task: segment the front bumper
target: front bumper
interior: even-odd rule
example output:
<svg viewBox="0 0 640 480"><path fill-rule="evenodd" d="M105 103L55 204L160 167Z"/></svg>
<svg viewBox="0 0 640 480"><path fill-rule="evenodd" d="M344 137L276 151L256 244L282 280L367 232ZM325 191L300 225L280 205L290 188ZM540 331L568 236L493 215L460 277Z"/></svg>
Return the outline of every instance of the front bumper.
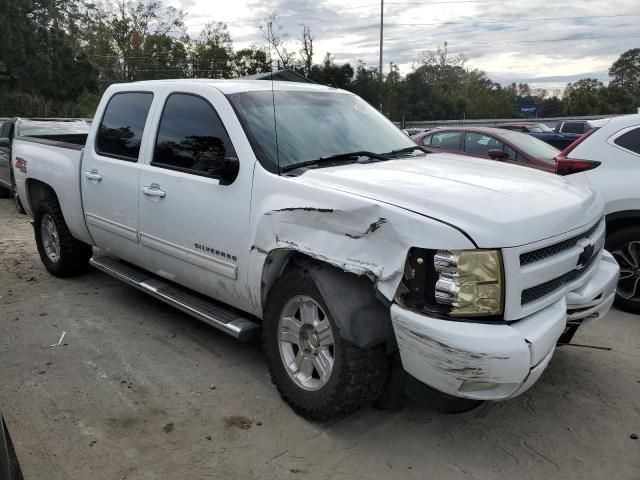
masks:
<svg viewBox="0 0 640 480"><path fill-rule="evenodd" d="M612 304L619 273L619 268L611 255L605 251L596 272L586 283L550 305L537 312L510 324L493 324L443 320L414 312L395 304L391 308L391 315L403 367L412 376L431 387L450 395L472 399L495 400L511 398L528 390L539 378L551 359L558 339L569 323L581 324L599 319L607 313Z"/></svg>

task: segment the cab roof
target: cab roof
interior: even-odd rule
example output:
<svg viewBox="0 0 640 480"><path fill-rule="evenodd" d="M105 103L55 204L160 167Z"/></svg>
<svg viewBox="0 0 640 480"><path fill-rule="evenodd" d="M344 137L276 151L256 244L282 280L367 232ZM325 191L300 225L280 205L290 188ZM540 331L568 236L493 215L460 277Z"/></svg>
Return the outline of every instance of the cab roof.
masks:
<svg viewBox="0 0 640 480"><path fill-rule="evenodd" d="M166 80L152 80L129 83L117 84L119 90L125 90L134 86L147 86L173 84L176 88L197 84L202 85L207 85L217 89L224 94L271 90L284 91L336 92L349 93L343 90L327 86L308 83L281 81L232 79L227 80L223 79L170 79Z"/></svg>

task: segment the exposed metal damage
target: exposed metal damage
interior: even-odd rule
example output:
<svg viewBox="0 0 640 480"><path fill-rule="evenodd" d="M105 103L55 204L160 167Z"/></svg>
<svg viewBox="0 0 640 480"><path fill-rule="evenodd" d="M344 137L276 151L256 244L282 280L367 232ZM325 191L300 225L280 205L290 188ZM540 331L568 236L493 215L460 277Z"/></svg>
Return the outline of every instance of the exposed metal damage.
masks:
<svg viewBox="0 0 640 480"><path fill-rule="evenodd" d="M286 261L286 255L297 253L339 268L346 272L369 278L386 299L392 301L403 272L407 252L416 242L417 237L437 241L439 235L446 235L450 244L450 227L390 205L376 203L364 198L353 197L344 200L340 205L315 205L311 203L293 207L282 207L283 203L299 203L290 198L278 198L274 205L263 204L264 211L256 212L255 239L250 249L250 260L253 267L249 271L251 285L260 285L260 291L252 291L251 306L264 305L266 291L277 276L272 271L282 269ZM264 261L280 249L286 253L272 263ZM460 246L468 246L468 240L460 236ZM253 312L259 316L263 313L258 309Z"/></svg>

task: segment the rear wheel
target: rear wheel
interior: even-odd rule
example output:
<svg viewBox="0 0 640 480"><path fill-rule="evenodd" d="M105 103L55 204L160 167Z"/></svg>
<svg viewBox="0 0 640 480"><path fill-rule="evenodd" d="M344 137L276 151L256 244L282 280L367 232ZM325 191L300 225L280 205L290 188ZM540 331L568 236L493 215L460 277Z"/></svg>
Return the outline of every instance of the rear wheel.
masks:
<svg viewBox="0 0 640 480"><path fill-rule="evenodd" d="M11 196L11 192L10 189L6 188L7 187L0 186L0 198L8 198Z"/></svg>
<svg viewBox="0 0 640 480"><path fill-rule="evenodd" d="M34 219L35 238L40 257L45 267L52 275L60 277L69 277L86 271L88 267L88 262L92 254L92 247L74 238L71 234L65 222L57 199L52 195L48 195L46 199L41 202L35 210Z"/></svg>
<svg viewBox="0 0 640 480"><path fill-rule="evenodd" d="M274 286L269 296L263 327L263 348L268 361L270 374L282 397L297 413L311 420L326 420L348 414L368 405L380 394L388 373L388 360L383 346L366 349L357 347L343 339L332 317L330 308L321 295L309 274L303 268L294 268L285 273Z"/></svg>
<svg viewBox="0 0 640 480"><path fill-rule="evenodd" d="M606 247L611 253L620 265L620 278L617 286L615 304L622 309L634 313L640 313L640 227L629 227L612 233L606 240Z"/></svg>

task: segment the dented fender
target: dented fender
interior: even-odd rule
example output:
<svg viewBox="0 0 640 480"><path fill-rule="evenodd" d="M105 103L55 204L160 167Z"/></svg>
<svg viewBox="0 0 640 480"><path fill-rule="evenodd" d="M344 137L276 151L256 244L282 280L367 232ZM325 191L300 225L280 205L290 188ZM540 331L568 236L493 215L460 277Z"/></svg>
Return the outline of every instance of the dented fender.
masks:
<svg viewBox="0 0 640 480"><path fill-rule="evenodd" d="M277 277L287 253L298 253L356 275L368 277L383 297L391 302L401 279L408 250L412 247L462 249L475 247L470 239L450 225L388 203L306 182L303 177L290 177L274 175L257 167L255 174L251 224L253 241L249 248L250 261L247 284L251 293L251 303L254 314L261 316L268 289ZM268 180L257 177L270 176Z"/></svg>

